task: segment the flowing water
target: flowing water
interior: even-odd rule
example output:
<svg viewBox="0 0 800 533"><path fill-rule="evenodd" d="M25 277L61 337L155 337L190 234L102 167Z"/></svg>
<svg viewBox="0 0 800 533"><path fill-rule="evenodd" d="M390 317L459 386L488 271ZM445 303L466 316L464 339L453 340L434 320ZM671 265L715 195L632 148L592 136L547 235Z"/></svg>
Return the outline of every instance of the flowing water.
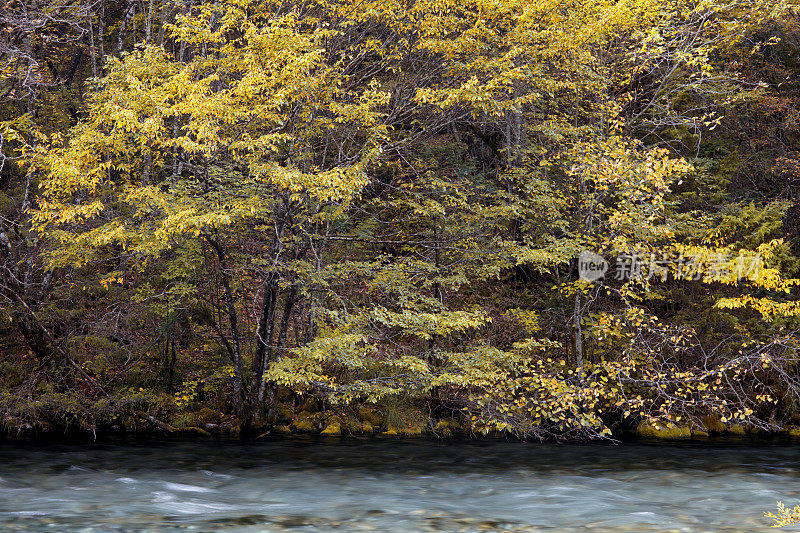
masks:
<svg viewBox="0 0 800 533"><path fill-rule="evenodd" d="M214 531L237 532L278 531L561 531L619 532L678 531L769 531L764 515L780 499L793 504L800 499L800 447L772 445L675 445L566 446L499 442L355 440L333 441L286 440L254 444L164 443L69 446L32 446L0 445L0 531L104 532L109 531Z"/></svg>

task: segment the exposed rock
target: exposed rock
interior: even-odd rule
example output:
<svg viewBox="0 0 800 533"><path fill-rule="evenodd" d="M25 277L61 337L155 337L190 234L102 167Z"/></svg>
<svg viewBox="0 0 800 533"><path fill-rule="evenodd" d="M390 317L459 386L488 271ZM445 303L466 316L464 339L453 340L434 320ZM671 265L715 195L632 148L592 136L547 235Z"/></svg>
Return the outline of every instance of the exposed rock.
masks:
<svg viewBox="0 0 800 533"><path fill-rule="evenodd" d="M688 439L692 437L692 432L691 428L687 426L673 427L656 427L649 424L645 421L642 421L636 429L635 432L637 436L645 438L666 439Z"/></svg>
<svg viewBox="0 0 800 533"><path fill-rule="evenodd" d="M299 432L313 432L317 431L316 425L312 419L308 417L302 416L293 422L292 426Z"/></svg>
<svg viewBox="0 0 800 533"><path fill-rule="evenodd" d="M197 427L186 427L184 428L176 428L176 433L181 436L191 437L196 436L208 437L212 435L209 432L201 428Z"/></svg>
<svg viewBox="0 0 800 533"><path fill-rule="evenodd" d="M746 432L745 428L741 425L739 423L728 428L728 432L731 434L739 436L743 436L747 433Z"/></svg>
<svg viewBox="0 0 800 533"><path fill-rule="evenodd" d="M321 433L322 435L329 436L337 436L341 435L341 427L339 422L333 422L327 426Z"/></svg>

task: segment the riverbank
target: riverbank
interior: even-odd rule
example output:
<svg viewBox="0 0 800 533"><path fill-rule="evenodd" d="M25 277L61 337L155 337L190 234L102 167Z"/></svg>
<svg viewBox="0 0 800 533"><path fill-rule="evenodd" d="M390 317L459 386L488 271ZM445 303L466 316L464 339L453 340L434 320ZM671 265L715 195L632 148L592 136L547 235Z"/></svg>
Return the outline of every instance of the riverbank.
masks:
<svg viewBox="0 0 800 533"><path fill-rule="evenodd" d="M0 431L0 442L55 443L68 443L92 441L196 441L255 442L263 440L320 438L429 439L469 441L495 440L526 441L510 433L497 431L491 432L476 431L469 422L455 417L435 420L421 418L415 422L398 423L388 420L378 412L362 407L353 416L330 411L299 411L273 425L248 429L245 435L235 418L204 409L192 415L177 418L178 424L171 424L144 414L121 418L114 424L107 424L61 427L24 425ZM635 427L621 428L607 439L596 441L601 443L664 442L682 441L719 443L730 442L775 442L800 443L800 427L794 426L772 431L740 424L724 425L716 418L708 417L700 427L680 426L660 427L643 421ZM571 442L554 438L553 442Z"/></svg>
<svg viewBox="0 0 800 533"><path fill-rule="evenodd" d="M492 427L456 405L441 404L433 410L428 402L399 401L368 403L332 404L321 398L279 390L274 407L264 414L265 423L244 425L224 401L180 401L180 395L155 394L140 388L114 398L87 399L77 395L50 395L38 400L24 401L21 397L16 404L5 404L6 410L0 412L0 440L29 442L90 441L112 438L243 441L247 442L279 437L318 436L325 437L428 438L538 440L515 432L512 427L503 431L486 429ZM800 439L800 427L793 425L780 429L774 425L772 431L744 422L723 421L720 416L711 415L693 419L692 425L658 425L645 421L637 422L634 417L616 419L608 412L604 423L611 429L611 434L595 440L608 442L735 439ZM587 433L561 434L540 432L557 442L587 442Z"/></svg>

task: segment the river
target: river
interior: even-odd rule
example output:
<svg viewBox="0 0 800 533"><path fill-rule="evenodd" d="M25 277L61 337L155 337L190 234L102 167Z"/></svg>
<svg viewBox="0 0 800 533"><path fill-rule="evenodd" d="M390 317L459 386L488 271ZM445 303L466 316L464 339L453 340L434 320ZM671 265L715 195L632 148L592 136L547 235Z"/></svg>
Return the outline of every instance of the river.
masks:
<svg viewBox="0 0 800 533"><path fill-rule="evenodd" d="M283 440L250 444L220 443L173 443L36 446L0 444L0 531L99 532L223 531L228 532L284 531L585 531L589 532L708 531L772 531L762 513L773 509L778 498L794 505L800 498L800 446L753 444L574 446L479 441L457 442L422 440L345 439L341 440Z"/></svg>

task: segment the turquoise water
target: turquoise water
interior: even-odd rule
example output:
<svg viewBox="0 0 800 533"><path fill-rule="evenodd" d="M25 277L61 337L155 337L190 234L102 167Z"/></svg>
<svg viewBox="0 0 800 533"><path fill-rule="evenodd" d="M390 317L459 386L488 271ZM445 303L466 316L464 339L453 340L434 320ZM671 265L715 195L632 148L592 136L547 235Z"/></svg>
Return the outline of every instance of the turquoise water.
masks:
<svg viewBox="0 0 800 533"><path fill-rule="evenodd" d="M565 531L618 532L659 531L767 531L769 523L763 516L780 499L793 504L800 500L800 446L680 445L561 446L507 442L464 442L373 440L327 441L288 440L253 444L166 443L141 445L33 446L0 445L0 531L104 532L109 531L244 531Z"/></svg>

